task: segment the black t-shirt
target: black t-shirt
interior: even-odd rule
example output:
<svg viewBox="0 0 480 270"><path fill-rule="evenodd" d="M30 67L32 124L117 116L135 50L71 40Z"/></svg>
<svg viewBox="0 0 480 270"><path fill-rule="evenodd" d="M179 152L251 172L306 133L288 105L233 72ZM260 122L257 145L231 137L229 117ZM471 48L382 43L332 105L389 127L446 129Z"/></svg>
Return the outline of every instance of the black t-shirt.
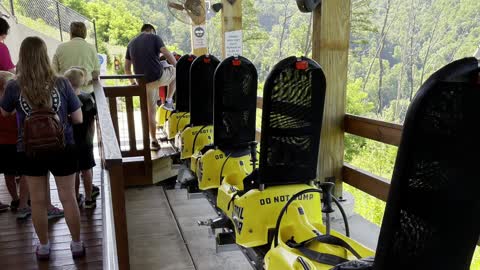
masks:
<svg viewBox="0 0 480 270"><path fill-rule="evenodd" d="M78 124L73 126L74 133L74 137L76 145L82 147L93 147L94 127L94 122L97 111L95 101L92 95L85 93L81 93L78 97L82 104L81 108L83 116L83 124Z"/></svg>
<svg viewBox="0 0 480 270"><path fill-rule="evenodd" d="M133 66L135 74L144 74L147 83L159 80L163 73L163 67L161 63L160 56L160 49L165 46L163 40L158 36L154 34L141 33L128 44L126 55L126 59L132 61Z"/></svg>

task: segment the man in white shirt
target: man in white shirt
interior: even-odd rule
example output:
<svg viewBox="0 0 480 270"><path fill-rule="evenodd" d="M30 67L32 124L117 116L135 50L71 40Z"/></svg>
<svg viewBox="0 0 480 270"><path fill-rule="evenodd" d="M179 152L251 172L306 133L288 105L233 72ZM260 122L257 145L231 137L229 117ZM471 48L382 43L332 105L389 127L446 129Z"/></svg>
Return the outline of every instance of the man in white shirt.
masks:
<svg viewBox="0 0 480 270"><path fill-rule="evenodd" d="M87 30L85 24L81 22L72 22L70 26L70 32L71 40L60 45L59 45L53 58L53 66L56 72L62 75L72 67L84 67L87 71L87 85L80 88L82 91L88 93L93 93L92 80L98 79L100 72L100 65L97 52L95 46L86 42Z"/></svg>

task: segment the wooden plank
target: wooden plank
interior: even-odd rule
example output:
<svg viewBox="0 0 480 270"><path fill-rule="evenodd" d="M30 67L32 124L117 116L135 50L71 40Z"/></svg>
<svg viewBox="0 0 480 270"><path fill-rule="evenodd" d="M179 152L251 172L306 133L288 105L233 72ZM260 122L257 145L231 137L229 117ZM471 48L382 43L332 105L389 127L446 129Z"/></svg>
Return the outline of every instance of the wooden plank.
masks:
<svg viewBox="0 0 480 270"><path fill-rule="evenodd" d="M226 0L221 0L223 6L222 9L222 55L224 59L232 55L226 55L226 48L225 33L233 31L242 30L242 0L237 0L233 2Z"/></svg>
<svg viewBox="0 0 480 270"><path fill-rule="evenodd" d="M256 105L258 109L263 109L263 97L257 97L257 105Z"/></svg>
<svg viewBox="0 0 480 270"><path fill-rule="evenodd" d="M115 231L114 217L113 213L114 211L113 207L111 193L112 195L111 185L110 181L105 181L103 188L103 192L104 196L102 198L103 214L103 218L104 222L102 228L104 232L104 236L103 238L104 242L103 251L104 258L103 265L103 269L113 269L115 270L119 268L119 261L117 255L117 249Z"/></svg>
<svg viewBox="0 0 480 270"><path fill-rule="evenodd" d="M344 125L345 129L345 132L362 137L370 139L395 146L399 146L401 138L403 127L402 125L380 121L358 116L346 114L345 119Z"/></svg>
<svg viewBox="0 0 480 270"><path fill-rule="evenodd" d="M100 76L100 79L103 80L122 79L140 79L144 77L144 75L142 74L136 74L132 75L104 75Z"/></svg>
<svg viewBox="0 0 480 270"><path fill-rule="evenodd" d="M109 97L129 97L138 96L139 94L142 90L141 86L137 85L133 85L129 86L114 86L104 87L104 91L106 96Z"/></svg>
<svg viewBox="0 0 480 270"><path fill-rule="evenodd" d="M25 220L20 222L16 220L15 213L9 212L0 214L0 269L102 269L103 250L103 234L104 236L102 213L102 205L103 201L97 199L97 208L93 209L81 209L81 233L80 238L85 243L87 255L83 258L74 260L71 255L70 246L71 238L69 230L64 218L48 222L49 237L52 249L50 260L45 262L36 261L35 252L36 246L38 239L33 226L31 218ZM58 204L58 200L57 189L53 177L50 178L50 186L53 203ZM97 185L101 185L101 180L98 166L94 170L94 181ZM0 185L0 193L5 195L6 189L6 185ZM0 200L5 202L9 193L4 196L0 196ZM0 176L0 184L4 181L3 176ZM103 198L105 192L101 192L100 198Z"/></svg>
<svg viewBox="0 0 480 270"><path fill-rule="evenodd" d="M123 158L136 157L140 156L144 157L145 151L146 150L137 150L133 151L129 150L131 151L122 151L122 156Z"/></svg>
<svg viewBox="0 0 480 270"><path fill-rule="evenodd" d="M122 164L116 164L110 168L108 172L109 172L108 179L111 191L111 199L113 211L113 219L115 226L115 234L116 248L118 260L119 270L129 270L129 260L128 237L126 213L125 200L125 189L124 176Z"/></svg>
<svg viewBox="0 0 480 270"><path fill-rule="evenodd" d="M115 131L118 131L118 122L115 130L112 117L116 115L116 109L111 111L115 112L112 115L108 108L105 95L101 85L98 81L95 81L93 86L97 105L98 117L98 122L99 124L101 137L100 140L102 142L103 154L102 154L107 162L108 163L117 163L121 162L121 154L119 145L117 137ZM117 117L113 118L118 121ZM116 101L112 103L116 105Z"/></svg>
<svg viewBox="0 0 480 270"><path fill-rule="evenodd" d="M135 129L134 114L133 102L133 98L129 96L130 97L125 97L126 105L127 119L127 123L129 138L129 145L130 151L135 151L137 150L136 143Z"/></svg>
<svg viewBox="0 0 480 270"><path fill-rule="evenodd" d="M117 139L118 144L120 145L119 123L118 119L118 115L117 98L115 97L110 97L109 100L109 105L112 122ZM100 129L98 130L101 130L101 126Z"/></svg>
<svg viewBox="0 0 480 270"><path fill-rule="evenodd" d="M146 91L146 85L142 83L140 87L144 89L141 91L139 95L140 103L140 109L143 132L143 136L142 138L144 146L144 151L147 152L146 158L147 157L151 158L150 153L150 139L149 128L148 113L148 109Z"/></svg>
<svg viewBox="0 0 480 270"><path fill-rule="evenodd" d="M345 162L343 169L343 181L348 184L373 196L381 200L385 201L387 200L390 187L390 184L388 180L379 176L374 175L361 169L351 165Z"/></svg>
<svg viewBox="0 0 480 270"><path fill-rule="evenodd" d="M346 90L350 36L350 28L351 0L335 0L333 1L323 1L321 5L314 11L312 46L313 59L317 61L322 67L327 79L327 87L321 138L319 159L318 174L321 181L333 177L336 181L335 196L342 196L342 187L341 183L343 162L344 144L344 138L343 123L345 111Z"/></svg>
<svg viewBox="0 0 480 270"><path fill-rule="evenodd" d="M260 142L261 136L261 130L260 129L256 129L256 141L259 142Z"/></svg>
<svg viewBox="0 0 480 270"><path fill-rule="evenodd" d="M142 90L139 95L140 101L140 107L142 123L143 133L143 146L145 165L145 175L151 178L152 174L152 161L150 145L149 123L148 118L148 109L146 91L146 84L142 81L139 86Z"/></svg>

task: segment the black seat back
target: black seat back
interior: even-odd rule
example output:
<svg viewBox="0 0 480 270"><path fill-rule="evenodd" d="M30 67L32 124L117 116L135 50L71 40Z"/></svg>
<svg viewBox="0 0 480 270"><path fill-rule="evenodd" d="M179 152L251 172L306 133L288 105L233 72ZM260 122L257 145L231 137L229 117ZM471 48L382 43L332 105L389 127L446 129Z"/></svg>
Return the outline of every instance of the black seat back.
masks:
<svg viewBox="0 0 480 270"><path fill-rule="evenodd" d="M177 61L176 72L176 110L180 112L189 112L190 108L189 109L190 99L190 69L192 64L196 57L195 55L184 55Z"/></svg>
<svg viewBox="0 0 480 270"><path fill-rule="evenodd" d="M195 59L191 65L190 74L190 124L193 126L198 126L213 125L213 90L214 72L220 62L214 55L203 55Z"/></svg>
<svg viewBox="0 0 480 270"><path fill-rule="evenodd" d="M277 64L267 78L264 89L261 146L258 184L277 185L297 183L306 183L316 178L321 126L322 124L326 85L325 76L319 64L308 58L289 57Z"/></svg>
<svg viewBox="0 0 480 270"><path fill-rule="evenodd" d="M477 82L479 67L476 58L467 58L452 63L444 67L431 76L420 89L408 110L395 167L379 240L375 262L375 270L420 269L424 270L453 269L470 269L470 263L480 232L480 179L477 168L480 150L478 133L474 132L474 127L480 118L480 88Z"/></svg>
<svg viewBox="0 0 480 270"><path fill-rule="evenodd" d="M214 89L214 144L221 149L230 149L245 146L249 143L255 141L256 107L258 76L255 66L247 59L241 56L237 57L232 56L222 61L215 72Z"/></svg>
<svg viewBox="0 0 480 270"><path fill-rule="evenodd" d="M196 56L191 54L189 55L185 55L180 58L177 62L176 71L176 93L175 91L176 99L176 110L180 112L190 112L190 69L193 62L196 58Z"/></svg>

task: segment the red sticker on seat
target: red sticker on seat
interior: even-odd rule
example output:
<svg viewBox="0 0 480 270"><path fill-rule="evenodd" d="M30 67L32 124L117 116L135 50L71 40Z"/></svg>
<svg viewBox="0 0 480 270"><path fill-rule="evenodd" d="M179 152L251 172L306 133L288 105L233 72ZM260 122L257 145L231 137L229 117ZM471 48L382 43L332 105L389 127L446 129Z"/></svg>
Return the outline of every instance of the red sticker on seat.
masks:
<svg viewBox="0 0 480 270"><path fill-rule="evenodd" d="M308 62L304 60L300 61L297 61L296 64L296 69L299 70L307 70L309 66Z"/></svg>
<svg viewBox="0 0 480 270"><path fill-rule="evenodd" d="M241 64L241 60L239 59L234 59L232 62L233 66L240 66Z"/></svg>

